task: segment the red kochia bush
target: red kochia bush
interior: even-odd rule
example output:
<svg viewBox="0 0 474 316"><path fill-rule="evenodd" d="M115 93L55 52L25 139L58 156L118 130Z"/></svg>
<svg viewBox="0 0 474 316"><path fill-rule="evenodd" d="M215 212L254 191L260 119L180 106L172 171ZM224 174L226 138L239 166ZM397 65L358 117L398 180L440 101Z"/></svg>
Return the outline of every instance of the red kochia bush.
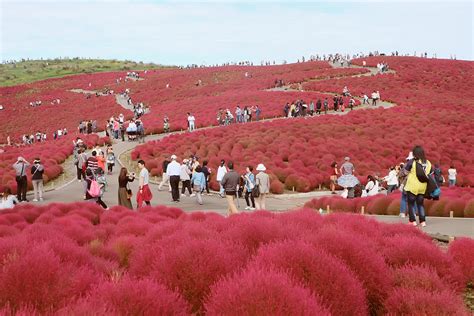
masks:
<svg viewBox="0 0 474 316"><path fill-rule="evenodd" d="M205 306L208 315L279 315L330 315L330 313L324 308L319 299L312 295L309 290L293 283L285 273L266 269L251 269L238 273L231 277L221 280L212 287L211 292Z"/></svg>
<svg viewBox="0 0 474 316"><path fill-rule="evenodd" d="M314 246L302 241L285 241L271 244L267 246L261 247L250 265L254 265L262 268L271 267L286 272L298 282L300 282L320 296L323 302L329 309L332 315L367 315L368 311L364 288L353 272L348 269L343 262Z"/></svg>
<svg viewBox="0 0 474 316"><path fill-rule="evenodd" d="M189 315L189 308L187 304L178 294L171 291L166 287L151 280L137 280L127 277L118 281L107 281L103 282L96 287L87 298L74 305L61 310L59 314L70 315L84 315L93 312L99 314L132 315Z"/></svg>
<svg viewBox="0 0 474 316"><path fill-rule="evenodd" d="M474 282L474 240L467 238L459 238L452 242L449 247L448 254L453 258L456 263L460 265L461 269L467 280L467 282Z"/></svg>

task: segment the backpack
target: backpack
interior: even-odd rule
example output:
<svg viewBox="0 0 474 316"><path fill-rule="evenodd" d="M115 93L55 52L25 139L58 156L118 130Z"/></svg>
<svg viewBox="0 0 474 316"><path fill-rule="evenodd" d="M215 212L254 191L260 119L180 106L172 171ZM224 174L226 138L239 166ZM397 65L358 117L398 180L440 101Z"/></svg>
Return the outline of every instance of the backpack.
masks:
<svg viewBox="0 0 474 316"><path fill-rule="evenodd" d="M416 174L418 181L420 181L422 183L428 183L429 179L425 172L425 171L422 165L416 161L414 161L414 162L416 169Z"/></svg>
<svg viewBox="0 0 474 316"><path fill-rule="evenodd" d="M432 174L429 174L427 178L428 178L427 186L425 194L425 198L429 199L433 199L438 200L441 194L441 190L436 181L434 175L434 173L430 173Z"/></svg>
<svg viewBox="0 0 474 316"><path fill-rule="evenodd" d="M260 195L260 191L259 184L256 184L252 190L251 192L251 196L255 198L258 198Z"/></svg>
<svg viewBox="0 0 474 316"><path fill-rule="evenodd" d="M92 181L91 179L91 184L89 189L88 190L89 195L94 198L99 197L101 192L100 187L100 186L96 180L94 178Z"/></svg>

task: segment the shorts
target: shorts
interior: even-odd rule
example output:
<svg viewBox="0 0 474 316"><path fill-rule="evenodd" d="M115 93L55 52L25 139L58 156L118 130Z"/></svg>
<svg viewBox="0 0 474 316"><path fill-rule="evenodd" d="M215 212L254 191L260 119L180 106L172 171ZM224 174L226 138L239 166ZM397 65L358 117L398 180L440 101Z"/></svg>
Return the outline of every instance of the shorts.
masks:
<svg viewBox="0 0 474 316"><path fill-rule="evenodd" d="M337 184L337 175L332 175L331 174L330 179L333 184Z"/></svg>

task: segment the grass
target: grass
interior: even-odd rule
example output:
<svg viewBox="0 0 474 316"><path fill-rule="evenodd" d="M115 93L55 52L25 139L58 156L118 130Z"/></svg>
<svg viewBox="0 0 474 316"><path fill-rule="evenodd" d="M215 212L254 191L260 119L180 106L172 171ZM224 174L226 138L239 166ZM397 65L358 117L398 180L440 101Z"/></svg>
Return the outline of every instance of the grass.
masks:
<svg viewBox="0 0 474 316"><path fill-rule="evenodd" d="M37 81L49 78L60 77L67 75L86 73L113 71L144 70L147 69L166 68L161 65L150 63L128 61L92 59L84 59L76 58L70 59L67 58L63 59L33 60L24 60L12 63L8 63L0 64L0 86L10 86Z"/></svg>

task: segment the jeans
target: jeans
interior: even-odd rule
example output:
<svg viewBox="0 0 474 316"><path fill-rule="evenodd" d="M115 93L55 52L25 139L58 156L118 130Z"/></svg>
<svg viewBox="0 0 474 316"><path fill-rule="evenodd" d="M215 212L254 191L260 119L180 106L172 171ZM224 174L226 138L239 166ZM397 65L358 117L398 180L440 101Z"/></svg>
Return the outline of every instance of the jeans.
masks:
<svg viewBox="0 0 474 316"><path fill-rule="evenodd" d="M416 222L415 209L418 208L418 212L419 218L420 223L425 222L425 212L423 203L424 199L424 195L420 194L418 195L414 195L414 194L410 192L406 192L407 199L408 203L409 219L410 222Z"/></svg>
<svg viewBox="0 0 474 316"><path fill-rule="evenodd" d="M387 193L389 194L393 192L397 187L397 185L388 185L387 189Z"/></svg>
<svg viewBox="0 0 474 316"><path fill-rule="evenodd" d="M250 207L250 202L252 203L252 207L255 208L255 202L254 198L251 193L253 192L249 191L246 191L245 194L245 200L248 207Z"/></svg>
<svg viewBox="0 0 474 316"><path fill-rule="evenodd" d="M191 132L195 130L195 123L194 122L190 122L189 125L189 131Z"/></svg>
<svg viewBox="0 0 474 316"><path fill-rule="evenodd" d="M77 172L77 179L80 180L82 179L80 178L84 178L85 180L85 174L82 169L82 167L76 166Z"/></svg>
<svg viewBox="0 0 474 316"><path fill-rule="evenodd" d="M221 181L218 181L220 187L219 194L222 196L224 196L224 191L225 193L224 188L221 183Z"/></svg>
<svg viewBox="0 0 474 316"><path fill-rule="evenodd" d="M170 176L170 181L172 196L173 201L179 201L180 194L179 193L179 188L180 176L176 175L174 176Z"/></svg>
<svg viewBox="0 0 474 316"><path fill-rule="evenodd" d="M202 195L203 190L198 186L197 188L195 185L194 189L196 196L198 204L202 205L203 204Z"/></svg>
<svg viewBox="0 0 474 316"><path fill-rule="evenodd" d="M21 177L16 177L17 187L17 197L18 201L26 201L27 185L27 177L26 175Z"/></svg>
<svg viewBox="0 0 474 316"><path fill-rule="evenodd" d="M456 179L449 179L449 187L454 187L456 184Z"/></svg>
<svg viewBox="0 0 474 316"><path fill-rule="evenodd" d="M34 191L34 198L35 200L42 199L43 197L43 180L32 180L33 187Z"/></svg>

